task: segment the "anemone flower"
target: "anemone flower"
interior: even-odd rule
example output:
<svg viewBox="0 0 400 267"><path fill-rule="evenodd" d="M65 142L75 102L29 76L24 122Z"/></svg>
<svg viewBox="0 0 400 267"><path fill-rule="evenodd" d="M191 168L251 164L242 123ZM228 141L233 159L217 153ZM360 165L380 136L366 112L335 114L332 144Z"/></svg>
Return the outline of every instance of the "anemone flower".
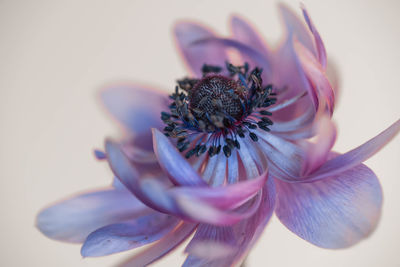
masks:
<svg viewBox="0 0 400 267"><path fill-rule="evenodd" d="M362 163L387 143L400 129L399 121L364 144L344 154L331 152L336 136L336 130L331 118L334 107L334 90L326 75L327 60L324 46L319 34L304 8L305 25L287 8L280 6L286 28L285 39L275 51L268 48L253 28L240 17L231 17L232 37L222 39L205 27L191 22L177 23L174 31L177 45L190 71L190 75L178 81L174 91L169 96L162 91L136 86L117 86L104 90L101 95L104 104L126 129L125 139L117 141L106 139L105 152L95 151L98 158L107 160L116 177L111 188L77 196L54 205L42 211L37 218L38 228L48 237L58 240L83 243L81 254L86 257L103 256L151 244L128 261L125 265L140 266L149 264L165 255L194 234L184 251L189 254L183 266L228 266L240 264L262 232L274 211L284 225L300 237L320 247L329 248L343 248L353 245L370 234L376 226L381 210L382 192L376 175Z"/></svg>

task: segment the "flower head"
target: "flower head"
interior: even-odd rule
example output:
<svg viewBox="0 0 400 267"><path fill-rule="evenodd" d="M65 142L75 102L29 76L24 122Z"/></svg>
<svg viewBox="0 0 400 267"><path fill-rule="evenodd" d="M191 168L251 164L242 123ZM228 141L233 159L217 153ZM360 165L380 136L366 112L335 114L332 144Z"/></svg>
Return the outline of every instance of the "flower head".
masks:
<svg viewBox="0 0 400 267"><path fill-rule="evenodd" d="M237 17L231 19L232 33L231 38L221 38L205 27L192 23L179 23L175 28L176 41L191 72L190 76L179 80L171 95L148 88L121 86L107 89L102 94L103 102L109 110L127 129L127 136L118 142L108 138L105 143L105 153L97 150L96 157L107 160L116 177L111 188L75 197L45 209L38 216L37 225L44 234L58 240L83 243L81 252L83 256L101 256L153 244L127 262L137 266L146 265L160 258L194 234L185 251L189 254L184 266L230 266L241 262L261 234L274 211L283 224L300 237L318 246L328 248L341 248L351 246L370 234L376 226L381 210L382 192L376 175L362 163L387 143L400 129L399 121L366 143L344 154L339 154L331 151L336 138L336 129L331 119L334 107L334 91L326 75L327 57L321 38L304 8L303 13L307 27L282 5L281 9L287 28L287 35L281 46L274 51L269 49L248 23ZM232 64L231 48L240 54L240 64Z"/></svg>

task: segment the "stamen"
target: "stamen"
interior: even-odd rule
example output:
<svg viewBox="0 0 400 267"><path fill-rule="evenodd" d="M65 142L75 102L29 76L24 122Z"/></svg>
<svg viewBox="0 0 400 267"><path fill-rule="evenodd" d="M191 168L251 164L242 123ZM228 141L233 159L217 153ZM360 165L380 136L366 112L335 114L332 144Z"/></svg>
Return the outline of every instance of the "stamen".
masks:
<svg viewBox="0 0 400 267"><path fill-rule="evenodd" d="M259 141L257 135L250 131L259 128L265 131L269 131L269 126L273 124L272 120L267 117L273 114L265 108L277 103L272 85L263 86L263 82L261 77L262 69L256 68L250 71L247 62L242 66L235 66L227 62L225 68L231 77L221 76L222 67L204 64L202 68L203 79L196 79L186 78L177 81L174 94L169 95L172 101L169 107L170 111L161 113L161 118L166 125L164 129L165 135L177 139L176 146L180 152L185 153L185 157L200 156L207 151L210 158L216 155L222 151L226 157L230 157L233 149L240 149L240 144L237 138L245 138L247 134L255 142Z"/></svg>

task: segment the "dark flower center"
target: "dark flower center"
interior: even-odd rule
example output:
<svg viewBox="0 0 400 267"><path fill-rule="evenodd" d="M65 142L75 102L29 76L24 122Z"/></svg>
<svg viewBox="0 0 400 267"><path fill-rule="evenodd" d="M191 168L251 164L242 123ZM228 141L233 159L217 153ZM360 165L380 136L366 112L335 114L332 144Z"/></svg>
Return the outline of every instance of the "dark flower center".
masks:
<svg viewBox="0 0 400 267"><path fill-rule="evenodd" d="M240 120L244 113L244 108L241 103L244 99L244 88L232 79L218 75L212 75L205 77L198 82L196 84L189 93L189 108L196 111L195 114L202 114L198 119L204 119L205 114L216 115L222 114L235 119L236 120Z"/></svg>
<svg viewBox="0 0 400 267"><path fill-rule="evenodd" d="M257 142L259 137L252 131L258 128L267 131L272 122L267 116L273 115L265 109L276 102L271 85L264 86L261 77L262 69L254 68L250 73L248 64L237 66L227 63L226 67L229 77L221 75L222 68L217 66L204 65L202 69L203 79L193 79L187 78L179 80L174 93L169 96L173 101L169 107L171 112L162 112L161 118L167 126L163 129L166 135L177 139L177 147L188 158L194 155L199 156L208 150L209 156L214 156L222 150L226 157L230 157L232 149L240 149L240 143L237 138L245 138L247 133L252 141Z"/></svg>

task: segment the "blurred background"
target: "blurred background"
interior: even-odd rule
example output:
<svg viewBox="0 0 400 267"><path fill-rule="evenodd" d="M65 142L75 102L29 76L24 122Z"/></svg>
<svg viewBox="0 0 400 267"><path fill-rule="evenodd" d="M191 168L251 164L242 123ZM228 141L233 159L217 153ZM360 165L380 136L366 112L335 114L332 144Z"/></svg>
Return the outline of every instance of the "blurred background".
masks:
<svg viewBox="0 0 400 267"><path fill-rule="evenodd" d="M98 103L97 92L106 84L123 81L141 82L169 90L174 88L175 80L187 74L183 63L176 52L171 33L172 26L178 19L189 18L206 23L222 34L228 34L228 18L231 13L237 13L251 20L273 46L277 43L283 32L276 1L211 1L207 0L183 1L126 0L122 1L44 1L0 0L0 205L1 213L0 266L111 266L128 257L132 252L101 258L81 259L80 246L53 241L40 234L34 226L35 216L39 210L50 203L77 192L110 184L112 174L106 164L95 160L92 154L93 148L102 148L104 136L118 136L118 130ZM334 117L340 131L335 149L340 152L345 152L374 136L400 117L399 99L400 95L400 36L399 1L348 0L332 1L303 0L326 45L329 61L337 66L340 76L340 95ZM400 244L400 138L398 137L367 163L380 178L384 193L383 215L378 227L371 237L355 246L345 250L328 250L315 247L291 233L274 217L248 258L247 267L280 266L400 266L399 250ZM184 259L181 248L159 262L153 266L180 266ZM299 13L299 1L284 1Z"/></svg>

